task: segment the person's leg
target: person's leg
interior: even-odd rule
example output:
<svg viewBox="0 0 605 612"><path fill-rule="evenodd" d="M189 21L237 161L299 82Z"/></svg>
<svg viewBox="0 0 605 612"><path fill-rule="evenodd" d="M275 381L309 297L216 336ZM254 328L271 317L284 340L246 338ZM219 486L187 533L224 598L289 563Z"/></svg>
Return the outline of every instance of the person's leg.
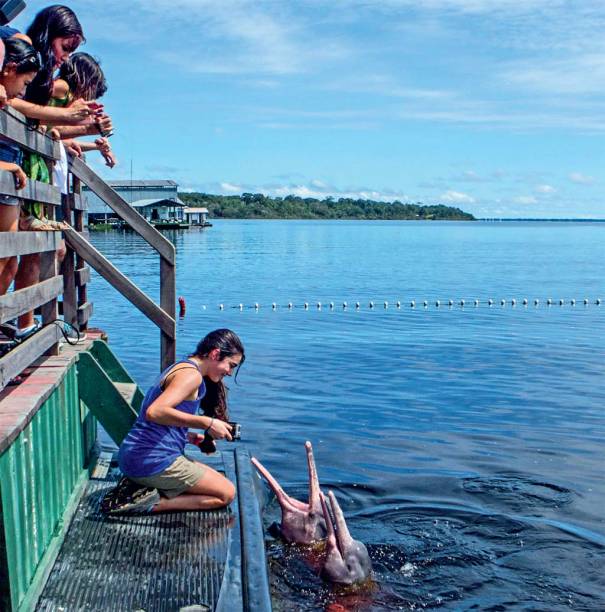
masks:
<svg viewBox="0 0 605 612"><path fill-rule="evenodd" d="M10 205L0 204L0 232L9 232L18 231L19 207L18 205ZM4 295L8 289L15 275L17 268L17 257L0 258L0 295Z"/></svg>
<svg viewBox="0 0 605 612"><path fill-rule="evenodd" d="M171 499L163 498L153 507L153 512L200 510L208 510L221 508L230 504L235 499L235 487L229 480L208 466L204 466L204 474L193 486L188 488L185 492Z"/></svg>
<svg viewBox="0 0 605 612"><path fill-rule="evenodd" d="M33 285L39 282L40 268L40 258L39 254L26 255L21 257L17 273L15 279L15 290L25 288ZM34 312L30 311L20 316L18 320L18 325L21 330L25 329L34 325Z"/></svg>

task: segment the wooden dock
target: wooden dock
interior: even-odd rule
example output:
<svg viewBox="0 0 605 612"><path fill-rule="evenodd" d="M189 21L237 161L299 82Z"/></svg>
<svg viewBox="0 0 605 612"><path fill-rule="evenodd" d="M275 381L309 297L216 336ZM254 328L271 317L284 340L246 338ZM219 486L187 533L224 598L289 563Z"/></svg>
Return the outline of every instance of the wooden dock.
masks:
<svg viewBox="0 0 605 612"><path fill-rule="evenodd" d="M37 309L43 327L21 343L5 337L0 355L0 610L10 612L38 610L143 610L147 612L176 610L263 611L271 609L260 509L255 493L257 483L245 448L237 444L209 459L216 469L224 472L236 485L237 497L227 510L109 518L99 513L99 499L119 476L110 456L99 456L96 439L98 421L118 445L138 415L144 394L103 340L103 334L89 327L94 308L86 293L93 269L159 328L161 341L158 371L175 362L176 342L175 247L116 193L80 159L70 159L69 193L62 195L57 187L29 180L26 189L16 192L12 175L0 171L0 193L46 204L51 219L59 207L70 228L61 232L0 232L0 259L39 254L42 269L38 284L0 296L0 324ZM89 243L85 230L86 201L80 194L84 183L157 251L160 304L156 303ZM0 110L0 134L45 159L50 171L59 157L58 143L29 128L20 114L9 108ZM78 345L63 340L65 323L87 335ZM62 239L67 243L67 254L59 271L55 253ZM9 385L16 376L22 378L17 386Z"/></svg>

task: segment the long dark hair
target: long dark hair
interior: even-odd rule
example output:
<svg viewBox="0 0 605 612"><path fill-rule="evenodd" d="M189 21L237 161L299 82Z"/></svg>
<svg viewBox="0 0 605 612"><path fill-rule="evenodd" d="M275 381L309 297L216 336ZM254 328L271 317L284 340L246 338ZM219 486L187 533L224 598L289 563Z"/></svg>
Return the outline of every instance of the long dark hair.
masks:
<svg viewBox="0 0 605 612"><path fill-rule="evenodd" d="M219 360L238 354L241 355L241 361L236 371L235 380L240 369L245 360L245 352L242 342L234 332L228 329L218 329L209 333L199 342L193 355L200 358L206 357L214 349L219 349ZM224 421L228 421L227 389L221 380L218 384L205 376L206 393L202 399L200 405L204 415L217 418Z"/></svg>
<svg viewBox="0 0 605 612"><path fill-rule="evenodd" d="M66 6L58 5L52 5L40 11L36 16L26 32L32 41L33 46L42 55L42 68L27 89L25 99L33 103L46 106L52 96L53 76L56 62L52 48L52 42L57 38L65 38L79 35L83 43L85 39L81 25L73 11Z"/></svg>
<svg viewBox="0 0 605 612"><path fill-rule="evenodd" d="M10 64L14 64L16 68L16 73L21 74L31 72L37 72L40 68L40 58L38 52L28 43L22 39L11 38L4 40L5 52L4 63L3 68Z"/></svg>
<svg viewBox="0 0 605 612"><path fill-rule="evenodd" d="M75 99L81 98L88 101L100 99L107 92L107 83L99 62L89 54L80 52L72 55L61 66L59 72L59 78L64 80L68 85L71 93Z"/></svg>

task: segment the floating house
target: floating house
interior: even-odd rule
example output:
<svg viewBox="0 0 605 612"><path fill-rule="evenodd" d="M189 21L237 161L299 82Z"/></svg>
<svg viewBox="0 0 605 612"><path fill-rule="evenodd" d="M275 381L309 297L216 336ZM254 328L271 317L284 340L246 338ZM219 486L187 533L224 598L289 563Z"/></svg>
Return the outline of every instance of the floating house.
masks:
<svg viewBox="0 0 605 612"><path fill-rule="evenodd" d="M189 224L203 227L207 227L212 225L208 220L208 209L204 207L184 207L184 215L185 219Z"/></svg>

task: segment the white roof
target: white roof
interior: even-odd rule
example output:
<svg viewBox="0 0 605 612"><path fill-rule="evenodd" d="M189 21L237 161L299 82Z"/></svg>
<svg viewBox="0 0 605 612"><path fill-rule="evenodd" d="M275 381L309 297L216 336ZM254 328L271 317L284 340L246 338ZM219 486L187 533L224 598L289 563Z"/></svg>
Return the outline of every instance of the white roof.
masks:
<svg viewBox="0 0 605 612"><path fill-rule="evenodd" d="M192 213L196 214L194 213L208 214L208 209L204 207L188 207L184 208L184 214Z"/></svg>

